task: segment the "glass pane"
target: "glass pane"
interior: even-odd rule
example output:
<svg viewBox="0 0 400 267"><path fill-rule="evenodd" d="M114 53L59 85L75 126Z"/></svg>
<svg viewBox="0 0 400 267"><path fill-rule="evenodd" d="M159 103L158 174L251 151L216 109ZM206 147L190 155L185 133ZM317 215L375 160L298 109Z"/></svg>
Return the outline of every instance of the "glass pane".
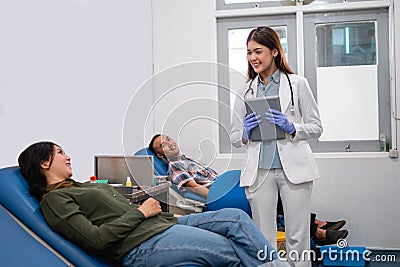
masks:
<svg viewBox="0 0 400 267"><path fill-rule="evenodd" d="M321 67L317 68L317 88L318 90L317 99L320 111L320 116L324 129L319 141L335 141L358 140L378 140L379 136L379 119L377 65L362 65L360 66L351 66Z"/></svg>
<svg viewBox="0 0 400 267"><path fill-rule="evenodd" d="M316 25L317 90L318 90L317 99L320 109L320 113L324 126L324 132L318 140L323 141L370 140L378 140L379 136L378 78L376 42L376 24L373 20L363 22L346 22L322 24ZM354 123L360 121L364 123ZM345 120L338 118L346 118Z"/></svg>
<svg viewBox="0 0 400 267"><path fill-rule="evenodd" d="M377 65L376 46L376 24L373 20L368 22L346 23L333 23L316 25L316 30L317 36L316 40L317 54L317 67L345 66L358 65Z"/></svg>
<svg viewBox="0 0 400 267"><path fill-rule="evenodd" d="M244 85L247 74L247 50L246 41L250 31L255 28L242 28L240 29L230 29L228 32L229 68L234 70L230 72L230 86L234 91L239 90L240 87ZM287 26L274 26L270 28L275 30L279 36L285 56L288 60L287 45ZM230 103L234 103L234 94L231 92Z"/></svg>

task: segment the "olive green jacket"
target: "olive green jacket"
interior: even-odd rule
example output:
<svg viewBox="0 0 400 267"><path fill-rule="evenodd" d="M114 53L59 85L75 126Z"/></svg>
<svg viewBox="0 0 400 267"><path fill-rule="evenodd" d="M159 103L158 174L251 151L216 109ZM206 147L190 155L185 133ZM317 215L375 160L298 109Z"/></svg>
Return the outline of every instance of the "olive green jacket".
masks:
<svg viewBox="0 0 400 267"><path fill-rule="evenodd" d="M146 219L142 213L138 210L138 205L129 203L129 200L117 192L112 186L105 184L95 184L74 182L72 187L63 188L57 189L46 194L40 202L40 206L44 217L51 229L65 237L83 249L93 251L99 252L111 261L119 262L130 251L141 243L162 232L177 223L177 219L172 214L164 213Z"/></svg>

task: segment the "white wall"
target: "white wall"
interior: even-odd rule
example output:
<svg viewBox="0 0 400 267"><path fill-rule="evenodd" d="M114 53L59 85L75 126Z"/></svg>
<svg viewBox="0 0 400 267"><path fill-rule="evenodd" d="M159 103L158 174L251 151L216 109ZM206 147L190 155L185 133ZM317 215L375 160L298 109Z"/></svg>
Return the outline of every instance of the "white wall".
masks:
<svg viewBox="0 0 400 267"><path fill-rule="evenodd" d="M399 218L399 214L397 204L400 200L399 192L400 186L400 165L398 159L392 160L386 157L375 157L355 156L354 158L336 157L326 158L322 155L318 155L317 163L322 177L314 183L313 196L313 207L318 216L330 220L345 218L348 222L349 237L347 239L350 245L365 245L371 247L396 248L400 248L400 234L397 230Z"/></svg>
<svg viewBox="0 0 400 267"><path fill-rule="evenodd" d="M361 154L321 154L316 156L321 175L321 179L315 182L313 193L313 208L321 219L335 220L345 218L348 222L347 228L350 233L347 240L350 245L364 245L370 247L399 248L400 233L397 229L397 223L400 219L400 214L397 210L395 204L400 202L400 175L400 165L398 159L390 159L384 154ZM180 0L153 0L153 22L154 56L155 70L159 71L177 64L199 60L216 62L215 7L215 0L194 1ZM218 142L218 136L211 122L206 126L197 128L197 132L190 134L180 134L182 151L190 156L194 153L198 153L198 144L204 135L211 135L210 138ZM167 105L161 107L162 113L155 117L156 132L165 129L178 134L183 123L179 121L186 115L175 117L176 124L165 115L168 109ZM240 168L242 159L238 156L216 155L216 159L211 166L221 172L227 168ZM187 99L194 99L206 95L212 97L212 92L205 90L191 90L187 89ZM170 93L160 84L155 84L155 97L160 96L164 93ZM217 118L218 109L211 105L205 114L209 114L213 118ZM204 146L202 150L203 155L213 155L215 148ZM169 108L171 109L183 99L175 100L171 99ZM195 111L187 110L189 114ZM163 126L167 121L169 126Z"/></svg>
<svg viewBox="0 0 400 267"><path fill-rule="evenodd" d="M209 83L216 83L216 44L214 40L216 33L216 25L214 21L214 6L213 1L177 0L171 1L153 0L153 29L155 82L154 87L154 118L155 132L162 132L169 135L178 141L184 153L209 164L214 160L218 145L215 137L218 124L218 105L217 100L218 88Z"/></svg>
<svg viewBox="0 0 400 267"><path fill-rule="evenodd" d="M16 164L19 153L28 145L39 140L51 140L61 145L72 158L75 179L84 181L93 173L93 156L97 154L123 154L122 138L125 113L132 97L142 83L152 75L152 35L151 0L140 1L120 0L115 1L99 0L63 0L59 1L41 0L17 0L15 1L1 1L0 12L0 168ZM132 153L142 145L136 140L143 139L141 131L136 131L130 137L132 141L127 152ZM152 103L152 92L148 90L136 104L145 107ZM144 118L138 114L130 117L131 123L142 129Z"/></svg>

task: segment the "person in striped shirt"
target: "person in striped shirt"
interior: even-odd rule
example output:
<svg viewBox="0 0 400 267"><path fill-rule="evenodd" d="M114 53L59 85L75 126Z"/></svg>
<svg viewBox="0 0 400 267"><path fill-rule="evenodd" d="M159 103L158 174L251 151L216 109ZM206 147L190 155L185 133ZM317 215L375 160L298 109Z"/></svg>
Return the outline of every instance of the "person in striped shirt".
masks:
<svg viewBox="0 0 400 267"><path fill-rule="evenodd" d="M166 160L168 164L168 173L170 176L171 182L177 185L178 189L183 190L190 190L199 195L207 197L208 192L211 185L219 175L217 172L201 163L194 160L182 154L178 145L172 138L166 135L156 134L152 139L149 145L149 148L158 158Z"/></svg>

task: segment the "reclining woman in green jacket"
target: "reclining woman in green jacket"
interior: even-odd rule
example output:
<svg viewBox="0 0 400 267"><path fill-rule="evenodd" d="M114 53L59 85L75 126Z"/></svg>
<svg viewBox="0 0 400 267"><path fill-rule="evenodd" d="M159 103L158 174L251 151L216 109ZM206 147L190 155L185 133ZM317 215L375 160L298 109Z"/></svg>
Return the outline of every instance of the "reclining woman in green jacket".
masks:
<svg viewBox="0 0 400 267"><path fill-rule="evenodd" d="M247 214L237 209L225 209L213 212L207 212L178 217L172 214L162 212L160 203L151 197L139 206L131 203L111 186L104 184L79 183L71 179L72 174L71 159L60 146L51 142L39 142L31 145L20 154L18 161L22 174L29 184L30 193L40 201L40 207L45 219L51 228L85 250L97 251L116 264L124 266L176 266L185 265L208 266L258 266L264 263L268 266L288 266L286 262L279 261L271 246Z"/></svg>

